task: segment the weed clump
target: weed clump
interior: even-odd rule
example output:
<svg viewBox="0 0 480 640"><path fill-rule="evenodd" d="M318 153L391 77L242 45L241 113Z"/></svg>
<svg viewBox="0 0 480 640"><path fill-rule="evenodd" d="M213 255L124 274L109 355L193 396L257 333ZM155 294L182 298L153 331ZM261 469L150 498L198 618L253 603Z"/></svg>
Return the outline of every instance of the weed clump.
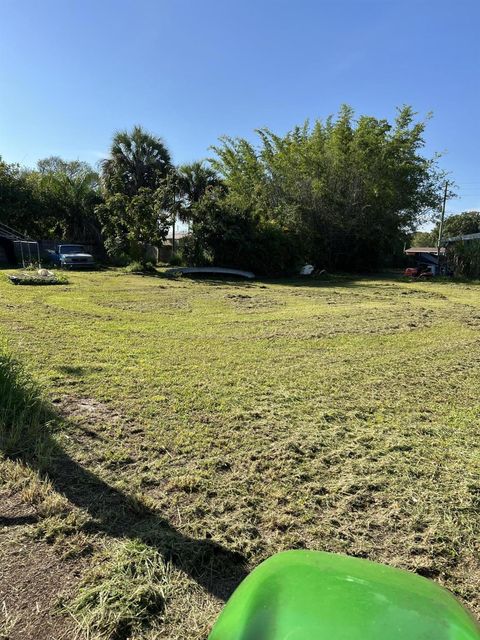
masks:
<svg viewBox="0 0 480 640"><path fill-rule="evenodd" d="M98 563L84 578L74 599L67 603L61 603L62 609L68 611L88 637L94 637L100 640L125 640L137 634L150 630L163 620L162 614L168 595L169 587L170 567L156 550L136 540L131 540L119 545L112 554L105 553L103 561Z"/></svg>

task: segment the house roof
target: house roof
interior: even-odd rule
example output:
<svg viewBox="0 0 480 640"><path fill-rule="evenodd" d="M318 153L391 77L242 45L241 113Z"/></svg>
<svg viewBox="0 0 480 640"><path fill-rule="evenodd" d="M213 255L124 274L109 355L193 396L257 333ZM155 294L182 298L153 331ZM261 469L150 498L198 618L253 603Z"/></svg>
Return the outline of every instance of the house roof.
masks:
<svg viewBox="0 0 480 640"><path fill-rule="evenodd" d="M474 233L472 234L467 234L459 236L444 238L442 242L447 243L459 241L476 240L480 240L480 233Z"/></svg>
<svg viewBox="0 0 480 640"><path fill-rule="evenodd" d="M181 240L190 235L189 232L176 232L175 235L175 241L177 241ZM169 246L173 245L173 237L171 232L169 232L169 233L165 240L163 244Z"/></svg>
<svg viewBox="0 0 480 640"><path fill-rule="evenodd" d="M410 248L405 250L406 255L413 255L422 253L426 253L436 255L438 255L437 248L435 247L412 247ZM445 253L445 249L441 247L440 252L441 254Z"/></svg>

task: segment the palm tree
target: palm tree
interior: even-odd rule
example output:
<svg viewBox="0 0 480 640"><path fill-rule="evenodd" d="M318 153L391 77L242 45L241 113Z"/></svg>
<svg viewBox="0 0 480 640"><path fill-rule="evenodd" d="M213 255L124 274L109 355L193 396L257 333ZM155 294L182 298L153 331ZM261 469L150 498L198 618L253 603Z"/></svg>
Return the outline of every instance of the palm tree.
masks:
<svg viewBox="0 0 480 640"><path fill-rule="evenodd" d="M172 169L170 153L161 139L150 134L139 126L135 126L131 132L123 131L116 133L113 138L109 157L101 162L103 184L106 191L111 194L120 193L131 197L138 193L140 188L145 187L154 190L158 188L162 180L169 174Z"/></svg>
<svg viewBox="0 0 480 640"><path fill-rule="evenodd" d="M178 168L178 181L179 189L184 201L184 205L182 209L182 216L186 221L190 218L192 206L200 200L209 187L213 187L220 186L221 181L215 170L207 165L202 161L196 161L189 164L184 164Z"/></svg>

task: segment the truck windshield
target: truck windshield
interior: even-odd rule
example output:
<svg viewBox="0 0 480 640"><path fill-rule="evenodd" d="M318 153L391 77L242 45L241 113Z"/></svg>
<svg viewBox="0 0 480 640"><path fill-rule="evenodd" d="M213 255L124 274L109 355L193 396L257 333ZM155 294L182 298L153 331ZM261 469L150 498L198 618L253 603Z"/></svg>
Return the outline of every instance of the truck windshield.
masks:
<svg viewBox="0 0 480 640"><path fill-rule="evenodd" d="M62 253L66 254L71 253L85 253L85 249L83 246L79 245L61 245L59 248L59 252Z"/></svg>

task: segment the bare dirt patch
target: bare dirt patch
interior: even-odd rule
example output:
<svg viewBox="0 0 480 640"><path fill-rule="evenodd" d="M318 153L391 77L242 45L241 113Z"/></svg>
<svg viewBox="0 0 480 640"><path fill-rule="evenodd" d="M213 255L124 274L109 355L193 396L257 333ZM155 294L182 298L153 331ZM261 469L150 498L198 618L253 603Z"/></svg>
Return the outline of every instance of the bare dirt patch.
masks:
<svg viewBox="0 0 480 640"><path fill-rule="evenodd" d="M2 569L0 573L0 637L4 640L59 640L80 638L76 630L74 621L68 616L55 612L57 601L60 595L67 595L72 592L81 575L81 562L61 560L56 552L46 544L23 539L21 535L12 536L11 527L2 527L0 531L0 561Z"/></svg>
<svg viewBox="0 0 480 640"><path fill-rule="evenodd" d="M15 527L27 524L34 524L37 520L37 516L36 511L33 505L22 502L19 495L15 493L12 493L8 491L0 491L0 530L4 527Z"/></svg>
<svg viewBox="0 0 480 640"><path fill-rule="evenodd" d="M64 418L85 424L108 423L117 423L123 418L116 410L106 404L92 398L85 398L73 396L68 396L54 400L54 404L59 414Z"/></svg>

